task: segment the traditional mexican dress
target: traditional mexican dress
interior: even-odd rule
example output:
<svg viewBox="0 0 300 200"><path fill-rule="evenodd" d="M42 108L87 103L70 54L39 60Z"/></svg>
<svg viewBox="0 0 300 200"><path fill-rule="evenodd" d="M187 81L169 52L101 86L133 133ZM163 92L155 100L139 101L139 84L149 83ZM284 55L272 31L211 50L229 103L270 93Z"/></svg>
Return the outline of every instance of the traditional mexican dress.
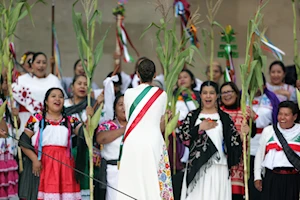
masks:
<svg viewBox="0 0 300 200"><path fill-rule="evenodd" d="M74 160L71 156L70 140L71 138L71 129L74 129L79 124L77 118L70 117L64 118L58 121L44 120L41 114L37 114L30 117L27 123L26 128L27 131L34 133L31 139L34 146L38 149L42 146L42 152L52 157L51 158L45 155L38 154L39 159L41 158L42 168L40 176L40 181L38 191L38 199L59 200L81 200L80 187L75 179L75 174L74 170L52 159L54 158L74 168ZM44 130L40 129L39 125L42 120L44 121Z"/></svg>
<svg viewBox="0 0 300 200"><path fill-rule="evenodd" d="M189 149L187 143L189 142L185 142L185 144L179 139L177 134L176 143L176 171L177 173L172 176L174 196L175 200L180 199L184 172L185 165L188 159L189 155ZM186 92L182 92L178 97L176 104L176 113L180 112L179 116L178 123L180 125L184 120L189 112L198 108L200 103L200 97L199 92L195 91L192 91L190 97ZM174 139L173 134L170 134L168 138L169 140L168 152L170 161L171 169L175 168L174 167L174 154L173 147ZM178 133L178 127L175 132ZM176 89L175 92L173 93L176 93ZM184 145L186 144L187 146Z"/></svg>
<svg viewBox="0 0 300 200"><path fill-rule="evenodd" d="M169 200L173 200L173 195L170 169L168 155L166 147L160 128L160 119L165 112L167 99L167 94L156 87L150 86L146 84L141 84L135 88L127 90L124 97L125 112L128 123L123 140L123 145L120 163L118 189L123 192L139 200L156 200L160 199ZM118 192L117 197L118 200L129 200L130 198Z"/></svg>
<svg viewBox="0 0 300 200"><path fill-rule="evenodd" d="M205 200L209 199L214 200L231 200L231 181L229 177L229 169L233 166L238 163L242 152L241 141L238 132L237 132L233 123L228 115L222 111L212 114L206 114L200 113L200 109L198 109L189 113L180 128L180 138L185 141L190 140L190 153L183 181L181 196L181 200ZM205 131L199 132L199 125L203 119L209 119L216 120L218 124L215 128Z"/></svg>
<svg viewBox="0 0 300 200"><path fill-rule="evenodd" d="M101 152L101 156L106 160L107 166L106 170L107 184L112 187L114 188L118 188L118 169L117 164L119 156L120 151L120 147L122 140L123 136L119 136L121 137L117 138L113 141L107 144L104 144L102 149ZM117 120L117 123L112 120L110 120L105 122L100 125L97 132L114 130L122 128L121 127L121 125L120 125ZM109 187L107 187L106 194L106 200L115 200L117 196L117 192Z"/></svg>
<svg viewBox="0 0 300 200"><path fill-rule="evenodd" d="M239 164L231 168L231 175L232 193L233 195L237 195L240 197L235 197L242 199L244 194L245 194L244 173L244 168L243 157L241 156ZM224 112L228 113L233 121L236 128L240 135L241 134L241 128L243 121L243 114L241 109L242 108L233 106L234 107L228 107L222 106L221 108ZM248 121L250 118L250 114L251 112L249 107L247 107L247 113L246 120Z"/></svg>
<svg viewBox="0 0 300 200"><path fill-rule="evenodd" d="M269 90L273 92L277 90L285 90L289 92L291 96L290 97L289 99L285 96L278 94L275 95L278 97L278 98L280 102L288 100L292 101L296 103L297 102L296 91L295 87L291 85L285 84L284 84L280 86L272 85L268 83L266 83L266 85Z"/></svg>
<svg viewBox="0 0 300 200"><path fill-rule="evenodd" d="M18 77L15 83L12 84L13 95L14 101L15 99L20 106L19 109L19 117L21 123L19 129L20 136L23 132L23 131L29 117L35 113L42 111L44 98L47 91L51 88L55 87L63 89L60 81L55 75L51 74L44 78L38 78L27 73Z"/></svg>
<svg viewBox="0 0 300 200"><path fill-rule="evenodd" d="M290 162L285 153L280 142L279 141L272 125L271 125L263 129L259 143L259 148L257 151L255 159L254 176L255 180L262 180L262 172L265 171L265 175L263 179L262 199L267 200L280 200L284 199L293 200L299 200L300 174ZM288 129L282 129L278 123L277 126L278 129L292 150L300 157L300 124L295 124L292 128Z"/></svg>
<svg viewBox="0 0 300 200"><path fill-rule="evenodd" d="M13 138L9 137L7 138L0 138L0 200L4 200L18 196L18 165L14 157L17 155L17 144L16 142ZM15 137L15 129L13 128L10 116L6 115L9 113L5 113L7 114L4 114L4 119L6 122L8 129L8 131L9 135ZM4 104L3 103L2 98L0 101L0 105Z"/></svg>

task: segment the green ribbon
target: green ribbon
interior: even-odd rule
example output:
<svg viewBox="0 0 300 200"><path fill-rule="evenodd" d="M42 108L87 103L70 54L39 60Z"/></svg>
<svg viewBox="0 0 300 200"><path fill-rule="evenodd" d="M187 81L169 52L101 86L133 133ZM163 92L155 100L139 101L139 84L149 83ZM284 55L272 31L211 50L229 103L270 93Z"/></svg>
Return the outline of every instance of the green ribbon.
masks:
<svg viewBox="0 0 300 200"><path fill-rule="evenodd" d="M137 106L146 95L151 89L154 86L147 86L137 97L134 101L130 108L129 113L128 122L132 114Z"/></svg>

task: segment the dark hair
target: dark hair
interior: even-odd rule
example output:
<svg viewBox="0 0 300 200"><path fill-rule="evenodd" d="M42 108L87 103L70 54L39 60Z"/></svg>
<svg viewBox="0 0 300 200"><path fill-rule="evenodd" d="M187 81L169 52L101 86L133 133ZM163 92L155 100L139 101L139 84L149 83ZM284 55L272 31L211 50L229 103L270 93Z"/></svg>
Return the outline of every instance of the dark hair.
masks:
<svg viewBox="0 0 300 200"><path fill-rule="evenodd" d="M81 60L82 59L79 59L77 60L76 61L74 64L73 69L75 72L76 68L76 67ZM84 59L85 62L87 62L87 59Z"/></svg>
<svg viewBox="0 0 300 200"><path fill-rule="evenodd" d="M212 81L206 81L202 83L200 89L200 96L204 87L208 87L210 86L214 88L217 95L219 94L218 84ZM218 97L216 102L217 104L218 110L220 110L219 103L219 99ZM200 99L200 103L199 106L200 110L202 110L202 106L201 108L202 104Z"/></svg>
<svg viewBox="0 0 300 200"><path fill-rule="evenodd" d="M135 74L138 68L138 66L141 62L142 61L145 59L149 59L148 58L144 56L142 57L141 57L136 61L135 66Z"/></svg>
<svg viewBox="0 0 300 200"><path fill-rule="evenodd" d="M86 79L88 78L84 75L80 74L81 75L75 75L72 82L72 85L74 85L74 84L77 80L77 79L81 77L85 77Z"/></svg>
<svg viewBox="0 0 300 200"><path fill-rule="evenodd" d="M194 75L191 71L187 69L183 69L180 73L184 72L188 73L193 83L192 82L191 89L193 90L194 87L195 89L196 85L196 80ZM178 88L178 85L177 86Z"/></svg>
<svg viewBox="0 0 300 200"><path fill-rule="evenodd" d="M121 97L125 97L124 96L122 93L121 95L117 95L115 99L113 104L114 114L114 120L116 117L116 112L115 112L117 104Z"/></svg>
<svg viewBox="0 0 300 200"><path fill-rule="evenodd" d="M122 85L122 77L120 73L116 73L115 75L117 75L119 80L117 82L113 82L115 86L119 86ZM107 77L111 77L113 73L114 72L110 72L107 76Z"/></svg>
<svg viewBox="0 0 300 200"><path fill-rule="evenodd" d="M34 55L35 53L31 51L28 51L24 53L23 56L26 55L26 56L30 55Z"/></svg>
<svg viewBox="0 0 300 200"><path fill-rule="evenodd" d="M140 76L141 80L142 83L149 82L151 82L152 81L154 76L156 72L155 64L150 60L146 58L140 62L137 70Z"/></svg>
<svg viewBox="0 0 300 200"><path fill-rule="evenodd" d="M271 63L269 67L269 73L274 65L279 65L282 69L285 74L286 72L286 71L284 63L280 61L275 61Z"/></svg>
<svg viewBox="0 0 300 200"><path fill-rule="evenodd" d="M45 120L47 111L48 110L47 107L46 102L48 99L52 91L57 90L61 91L64 97L64 93L62 89L60 88L53 87L55 88L51 88L46 92L45 97L43 102L44 104L43 108L42 113L43 120L40 121L39 126L41 129L42 127L42 121ZM64 119L65 117L65 120L64 124L67 128L68 126L68 120L65 112L65 108L63 105L62 114ZM46 123L44 124L44 128L45 130Z"/></svg>
<svg viewBox="0 0 300 200"><path fill-rule="evenodd" d="M36 59L39 55L41 55L45 56L46 60L47 58L47 57L45 53L41 52L36 52L35 54L34 52L32 59L28 61L28 62L31 68L32 66L32 64Z"/></svg>
<svg viewBox="0 0 300 200"><path fill-rule="evenodd" d="M216 92L216 94L219 94L218 84L212 81L206 81L202 83L200 89L200 95L202 93L203 87L207 86L211 86L214 87L214 88Z"/></svg>
<svg viewBox="0 0 300 200"><path fill-rule="evenodd" d="M237 86L234 82L226 82L222 84L220 88L220 94L222 89L222 88L226 86L230 86L236 94L237 96L237 98L235 104L237 107L240 107L240 100L241 96L240 91ZM222 99L221 101L221 105L223 105Z"/></svg>
<svg viewBox="0 0 300 200"><path fill-rule="evenodd" d="M299 109L298 108L296 104L292 101L284 101L280 103L278 107L279 107L278 109L278 113L280 109L283 108L288 108L292 111L293 115L298 114Z"/></svg>

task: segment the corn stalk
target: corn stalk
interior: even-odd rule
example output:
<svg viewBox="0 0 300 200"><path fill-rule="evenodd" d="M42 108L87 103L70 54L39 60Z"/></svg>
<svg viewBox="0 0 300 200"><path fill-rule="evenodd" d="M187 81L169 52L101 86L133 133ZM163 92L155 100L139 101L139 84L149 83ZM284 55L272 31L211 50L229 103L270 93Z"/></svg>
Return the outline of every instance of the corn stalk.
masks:
<svg viewBox="0 0 300 200"><path fill-rule="evenodd" d="M258 30L263 18L261 12L268 2L268 0L265 4L260 4L254 17L254 19L251 19L248 24L247 42L246 51L246 56L245 64L240 65L240 71L242 86L241 107L243 115L243 121L247 121L247 105L246 101L249 100L250 105L258 88L262 91L263 88L262 69L266 64L266 56L263 55L260 47L259 40L255 40L255 31ZM250 134L242 133L243 137L243 151L244 173L244 178L245 188L246 200L249 200L248 177L249 168L248 163L249 157L250 155L248 149L248 145L247 141L250 141Z"/></svg>
<svg viewBox="0 0 300 200"><path fill-rule="evenodd" d="M75 6L79 0L76 0L73 5L72 14L72 18L78 49L79 56L80 58L87 77L88 95L88 106L91 106L91 94L92 90L91 83L94 71L100 60L102 56L103 52L104 41L107 36L108 29L103 37L94 48L94 38L96 23L97 21L100 26L102 21L102 16L101 12L97 8L97 0L80 0L84 9L84 15L86 22L86 28L84 25L82 18L82 14L75 11ZM88 116L87 127L84 127L84 134L85 138L89 151L89 173L90 177L94 177L93 152L93 140L94 132L99 122L101 115L103 104L101 104L93 116L94 117ZM94 197L94 188L93 179L90 178L90 199L92 200ZM85 63L85 57L88 60Z"/></svg>
<svg viewBox="0 0 300 200"><path fill-rule="evenodd" d="M214 25L219 24L214 20L217 13L223 0L217 0L215 4L213 4L213 0L206 0L206 4L208 11L208 15L206 16L208 20L210 27L209 38L210 36L210 80L213 80L213 68L214 52Z"/></svg>
<svg viewBox="0 0 300 200"><path fill-rule="evenodd" d="M173 118L169 120L167 115L165 121L165 133L164 133L166 145L169 145L168 137L175 129L177 125L179 117L179 113L176 113L176 103L178 96L178 94L174 96L174 88L177 82L178 77L183 68L185 64L191 64L195 51L199 54L201 59L203 59L199 51L196 46L192 45L184 49L184 48L189 40L189 38L185 38L185 33L182 38L178 39L176 35L176 22L168 23L166 10L169 10L161 3L158 7L160 7L163 18L160 19L160 24L152 23L146 28L141 37L142 38L147 31L154 26L157 29L156 34L156 51L158 58L163 66L164 74L165 86L165 90L167 94L167 110L171 111L175 114ZM174 175L176 172L175 168L176 166L176 137L173 137L174 161ZM171 24L171 27L168 25Z"/></svg>
<svg viewBox="0 0 300 200"><path fill-rule="evenodd" d="M297 76L297 80L300 80L300 60L298 48L297 31L297 20L296 5L295 0L292 0L293 18L293 29L294 47L294 62L296 70ZM299 110L300 108L300 91L298 89L296 91L298 104Z"/></svg>
<svg viewBox="0 0 300 200"><path fill-rule="evenodd" d="M0 45L1 50L0 51L0 72L3 68L7 68L7 75L8 89L10 100L11 107L13 108L14 104L13 94L12 89L12 71L14 67L13 58L12 52L10 50L10 46L14 40L14 36L18 22L24 18L25 16L29 15L32 21L32 17L30 12L34 5L39 2L45 2L41 0L37 1L31 5L28 4L27 1L18 1L10 0L7 6L4 0L0 5L1 22L0 23L1 34ZM19 171L22 172L23 170L22 156L20 147L18 147ZM17 117L14 115L13 120L14 126L16 130L16 139L19 139L18 126Z"/></svg>

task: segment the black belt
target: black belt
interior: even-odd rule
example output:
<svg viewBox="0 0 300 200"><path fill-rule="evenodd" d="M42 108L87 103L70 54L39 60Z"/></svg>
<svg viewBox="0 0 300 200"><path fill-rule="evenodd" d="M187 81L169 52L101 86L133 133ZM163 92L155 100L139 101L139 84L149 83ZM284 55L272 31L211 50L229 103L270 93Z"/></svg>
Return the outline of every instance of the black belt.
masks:
<svg viewBox="0 0 300 200"><path fill-rule="evenodd" d="M108 165L117 165L118 164L118 160L110 160L106 161Z"/></svg>

